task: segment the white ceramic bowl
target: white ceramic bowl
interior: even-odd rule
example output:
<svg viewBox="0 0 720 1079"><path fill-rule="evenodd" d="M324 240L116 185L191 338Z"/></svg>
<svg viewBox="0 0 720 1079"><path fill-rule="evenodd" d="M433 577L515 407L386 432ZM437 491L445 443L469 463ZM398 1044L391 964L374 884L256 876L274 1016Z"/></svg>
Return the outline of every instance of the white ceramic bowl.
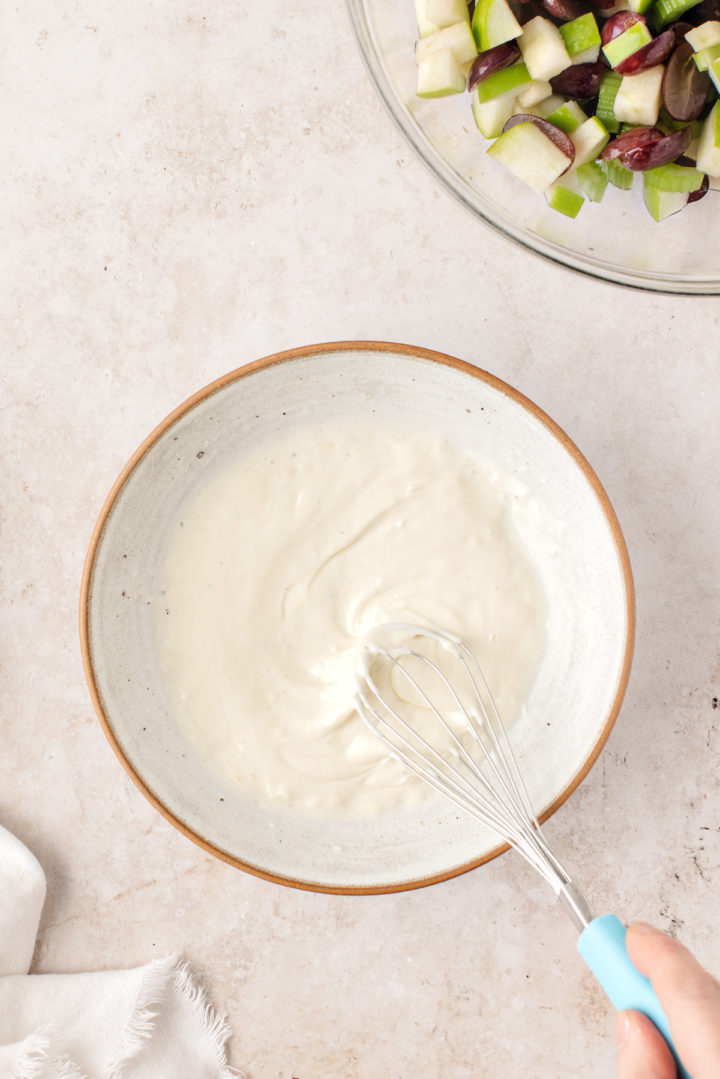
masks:
<svg viewBox="0 0 720 1079"><path fill-rule="evenodd" d="M401 419L493 462L529 489L548 528L538 543L537 525L524 537L541 575L549 607L548 648L524 718L510 732L535 808L543 818L553 812L581 782L601 750L617 714L628 677L633 642L634 602L628 556L616 517L595 474L572 442L539 408L508 385L471 365L422 349L384 343L350 342L318 345L272 356L225 375L180 406L145 440L118 478L99 517L86 561L81 594L81 637L86 676L100 720L119 758L145 795L179 830L226 861L261 876L293 886L341 892L391 891L435 882L483 863L503 849L491 832L460 816L440 795L421 806L369 819L315 819L254 801L228 787L200 761L173 718L158 667L152 617L153 583L167 530L177 507L210 471L240 456L262 436L309 423L317 416L330 420L373 414L386 420Z"/></svg>

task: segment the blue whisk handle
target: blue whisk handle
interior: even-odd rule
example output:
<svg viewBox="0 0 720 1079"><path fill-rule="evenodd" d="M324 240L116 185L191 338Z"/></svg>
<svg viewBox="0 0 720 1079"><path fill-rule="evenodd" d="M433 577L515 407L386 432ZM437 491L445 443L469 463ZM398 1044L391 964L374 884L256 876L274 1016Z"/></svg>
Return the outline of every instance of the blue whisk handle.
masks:
<svg viewBox="0 0 720 1079"><path fill-rule="evenodd" d="M626 928L615 915L609 914L594 919L589 923L580 936L577 949L617 1010L631 1009L644 1013L655 1025L665 1038L677 1061L679 1079L692 1079L679 1058L672 1041L668 1020L648 979L638 971L629 958L626 947Z"/></svg>

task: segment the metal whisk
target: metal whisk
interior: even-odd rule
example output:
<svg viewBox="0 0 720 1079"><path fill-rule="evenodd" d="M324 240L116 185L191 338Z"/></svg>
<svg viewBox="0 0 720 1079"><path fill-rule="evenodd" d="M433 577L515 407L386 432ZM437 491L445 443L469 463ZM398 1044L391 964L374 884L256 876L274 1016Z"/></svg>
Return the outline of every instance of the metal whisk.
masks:
<svg viewBox="0 0 720 1079"><path fill-rule="evenodd" d="M594 917L586 897L549 848L534 811L504 727L477 659L459 638L445 631L400 622L379 628L376 640L401 637L405 642L396 648L368 642L362 651L358 671L358 710L365 723L409 770L488 827L520 853L550 885L581 934L577 948L617 1009L642 1010L655 1023L673 1050L668 1021L649 982L631 963L625 947L625 926L612 914ZM680 1077L691 1079L676 1054Z"/></svg>

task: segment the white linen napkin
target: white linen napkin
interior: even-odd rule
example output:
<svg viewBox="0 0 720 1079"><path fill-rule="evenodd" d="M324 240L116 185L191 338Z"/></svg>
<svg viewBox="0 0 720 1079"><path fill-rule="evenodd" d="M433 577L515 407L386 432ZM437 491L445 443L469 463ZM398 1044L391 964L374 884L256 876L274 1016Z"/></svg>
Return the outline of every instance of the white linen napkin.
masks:
<svg viewBox="0 0 720 1079"><path fill-rule="evenodd" d="M0 1079L227 1079L238 1074L227 1066L225 1044L230 1032L224 1020L216 1016L178 957L164 958L135 969L77 974L28 974L46 890L45 876L35 857L13 836L0 826Z"/></svg>

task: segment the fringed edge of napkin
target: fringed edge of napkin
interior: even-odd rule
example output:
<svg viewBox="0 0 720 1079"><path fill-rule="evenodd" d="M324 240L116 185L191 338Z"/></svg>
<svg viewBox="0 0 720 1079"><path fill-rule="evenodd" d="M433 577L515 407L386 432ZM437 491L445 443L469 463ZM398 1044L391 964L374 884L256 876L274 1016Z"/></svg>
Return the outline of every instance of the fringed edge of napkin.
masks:
<svg viewBox="0 0 720 1079"><path fill-rule="evenodd" d="M108 1067L107 1079L122 1079L123 1069L139 1052L145 1042L152 1036L163 997L170 985L183 997L198 1020L201 1031L206 1038L217 1061L220 1079L245 1079L242 1075L229 1067L227 1063L226 1043L230 1034L230 1029L225 1019L217 1014L207 999L205 991L194 982L188 967L177 955L151 962L147 969L138 994L132 1016L126 1027L120 1042Z"/></svg>
<svg viewBox="0 0 720 1079"><path fill-rule="evenodd" d="M71 1060L65 1059L59 1059L51 1055L51 1048L50 1039L40 1031L27 1038L22 1044L21 1052L10 1079L41 1079L49 1074L47 1070L51 1066L53 1079L88 1079Z"/></svg>
<svg viewBox="0 0 720 1079"><path fill-rule="evenodd" d="M122 1079L124 1071L153 1035L157 1018L169 988L175 990L187 1003L217 1062L219 1079L247 1079L243 1073L231 1069L227 1063L226 1043L231 1031L225 1019L218 1015L208 1001L205 991L195 983L186 964L177 955L153 961L145 970L130 1019L125 1028L116 1050L105 1072L106 1079ZM89 1079L68 1057L59 1058L54 1055L50 1038L40 1029L21 1044L13 1070L12 1079L43 1079L51 1074L53 1079Z"/></svg>

